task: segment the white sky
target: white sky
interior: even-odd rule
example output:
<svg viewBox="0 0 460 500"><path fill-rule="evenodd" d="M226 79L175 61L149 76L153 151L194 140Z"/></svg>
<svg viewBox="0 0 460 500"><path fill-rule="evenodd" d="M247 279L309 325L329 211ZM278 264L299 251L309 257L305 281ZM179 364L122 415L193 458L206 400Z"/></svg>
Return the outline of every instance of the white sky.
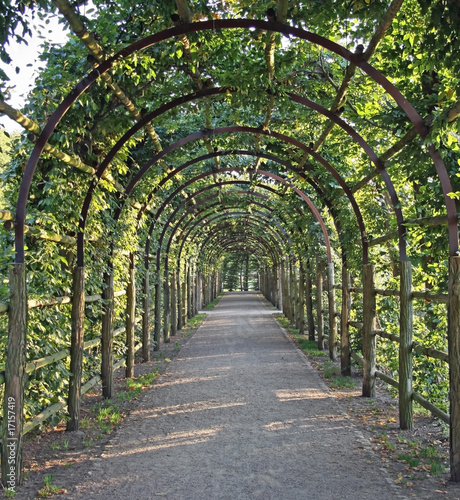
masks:
<svg viewBox="0 0 460 500"><path fill-rule="evenodd" d="M41 51L40 45L46 41L58 44L64 44L67 40L67 31L64 33L64 24L58 24L58 17L49 17L49 24L45 25L41 20L37 19L29 25L33 34L32 38L25 37L29 45L22 44L18 44L12 40L5 48L13 61L8 65L0 61L0 67L9 76L10 80L7 85L11 87L10 94L12 96L5 101L14 108L20 110L25 103L28 92L33 88L36 76L37 76L37 66L44 66L45 62L40 61L38 57ZM0 125L10 132L22 130L21 126L9 118L4 115L0 115ZM20 67L20 72L16 74L16 67ZM22 35L22 29L17 33ZM38 24L42 25L42 28L38 28ZM45 38L40 38L40 30L41 36Z"/></svg>

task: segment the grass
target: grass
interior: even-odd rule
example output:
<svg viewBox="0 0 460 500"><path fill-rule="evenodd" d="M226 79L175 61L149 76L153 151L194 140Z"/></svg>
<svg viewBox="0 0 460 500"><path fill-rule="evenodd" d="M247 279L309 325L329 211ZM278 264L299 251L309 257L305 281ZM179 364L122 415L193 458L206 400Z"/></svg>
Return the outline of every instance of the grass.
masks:
<svg viewBox="0 0 460 500"><path fill-rule="evenodd" d="M57 494L65 493L65 490L60 489L59 487L54 484L54 479L55 479L53 475L46 475L44 478L44 487L40 489L37 493L38 497L41 498L45 498L50 497Z"/></svg>
<svg viewBox="0 0 460 500"><path fill-rule="evenodd" d="M223 293L222 293L218 295L218 297L211 302L206 306L205 305L204 310L211 310L215 307L222 297L223 295Z"/></svg>

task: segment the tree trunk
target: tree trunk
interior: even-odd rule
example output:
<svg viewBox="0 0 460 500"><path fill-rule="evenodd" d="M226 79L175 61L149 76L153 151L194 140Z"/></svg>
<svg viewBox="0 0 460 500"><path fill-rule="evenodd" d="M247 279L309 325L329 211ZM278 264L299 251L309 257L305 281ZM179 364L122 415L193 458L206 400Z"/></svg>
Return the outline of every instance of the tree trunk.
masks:
<svg viewBox="0 0 460 500"><path fill-rule="evenodd" d="M148 267L145 271L144 284L143 310L142 317L142 355L144 363L150 361L150 294L149 271Z"/></svg>
<svg viewBox="0 0 460 500"><path fill-rule="evenodd" d="M449 258L449 291L448 314L448 342L449 364L450 394L450 463L451 481L460 482L460 257L455 256Z"/></svg>
<svg viewBox="0 0 460 500"><path fill-rule="evenodd" d="M129 279L127 289L126 318L126 344L127 348L125 378L134 378L134 367L135 355L134 351L135 347L135 274L133 258L135 257L131 253L130 258Z"/></svg>
<svg viewBox="0 0 460 500"><path fill-rule="evenodd" d="M351 302L350 286L351 286L347 265L343 263L342 272L342 297L341 320L341 374L344 376L351 376L351 354L349 328L349 318Z"/></svg>
<svg viewBox="0 0 460 500"><path fill-rule="evenodd" d="M71 318L72 322L71 329L70 368L71 375L69 382L68 408L69 418L67 425L67 431L75 431L79 429L80 413L81 385L83 365L84 323L84 314L85 300L84 296L85 278L85 274L84 267L76 267L74 271L73 280L73 293Z"/></svg>
<svg viewBox="0 0 460 500"><path fill-rule="evenodd" d="M162 318L161 309L161 287L159 271L158 269L157 274L157 281L155 284L155 315L154 338L154 350L157 351L160 349L161 325L161 316Z"/></svg>
<svg viewBox="0 0 460 500"><path fill-rule="evenodd" d="M412 382L412 351L413 337L412 333L413 325L412 279L411 274L411 263L407 261L400 261L400 268L401 272L400 281L400 331L399 354L399 408L400 428L404 430L411 430L413 426Z"/></svg>
<svg viewBox="0 0 460 500"><path fill-rule="evenodd" d="M175 336L177 332L177 292L176 271L173 269L171 277L171 336Z"/></svg>
<svg viewBox="0 0 460 500"><path fill-rule="evenodd" d="M323 269L323 265L318 259L317 263L316 280L316 297L317 319L317 345L319 350L324 350L323 331L324 320L323 319L323 280L322 273Z"/></svg>
<svg viewBox="0 0 460 500"><path fill-rule="evenodd" d="M306 307L308 334L309 340L314 341L315 339L315 329L313 307L313 301L312 278L311 273L312 271L309 263L307 262L305 278L306 276L305 285Z"/></svg>
<svg viewBox="0 0 460 500"><path fill-rule="evenodd" d="M374 332L375 328L375 321L376 307L373 272L373 268L371 264L365 264L363 267L363 317L362 340L363 362L364 360L363 373L363 382L362 395L365 397L375 397L375 378L376 362L375 355L376 341Z"/></svg>
<svg viewBox="0 0 460 500"><path fill-rule="evenodd" d="M17 486L23 484L23 464L22 457L23 439L24 389L26 358L27 332L27 306L26 283L26 272L25 263L13 265L9 273L10 292L9 309L9 327L7 349L7 355L5 365L5 383L3 409L2 458L1 462L2 468L2 481L4 488L14 492Z"/></svg>
<svg viewBox="0 0 460 500"><path fill-rule="evenodd" d="M334 265L332 262L327 264L328 280L328 298L329 332L329 356L331 360L336 361L337 357L337 323L336 312L335 289Z"/></svg>
<svg viewBox="0 0 460 500"><path fill-rule="evenodd" d="M170 299L169 276L169 267L167 263L165 265L164 274L163 291L164 289L163 306L164 312L163 333L163 337L164 343L170 343L170 313L171 309L170 304Z"/></svg>
<svg viewBox="0 0 460 500"><path fill-rule="evenodd" d="M106 400L112 398L114 394L113 379L113 324L114 302L113 271L111 264L108 271L104 276L105 289L102 294L103 299L102 320L101 343L101 375L103 396Z"/></svg>

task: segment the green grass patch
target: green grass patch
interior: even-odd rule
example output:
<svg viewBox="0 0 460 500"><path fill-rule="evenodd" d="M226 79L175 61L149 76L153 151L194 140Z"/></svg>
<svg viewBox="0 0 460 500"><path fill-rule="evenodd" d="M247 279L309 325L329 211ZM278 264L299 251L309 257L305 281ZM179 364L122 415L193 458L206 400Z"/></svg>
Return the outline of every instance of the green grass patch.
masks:
<svg viewBox="0 0 460 500"><path fill-rule="evenodd" d="M310 357L326 357L326 351L318 349L317 342L308 339L299 335L294 336L294 337L298 343L300 349L304 352Z"/></svg>
<svg viewBox="0 0 460 500"><path fill-rule="evenodd" d="M220 300L224 294L222 293L223 294L219 294L218 297L211 302L206 306L205 305L204 310L212 310L217 304Z"/></svg>
<svg viewBox="0 0 460 500"><path fill-rule="evenodd" d="M187 321L187 327L190 328L194 328L199 326L204 320L206 316L206 314L205 313L201 313L196 315L195 316Z"/></svg>

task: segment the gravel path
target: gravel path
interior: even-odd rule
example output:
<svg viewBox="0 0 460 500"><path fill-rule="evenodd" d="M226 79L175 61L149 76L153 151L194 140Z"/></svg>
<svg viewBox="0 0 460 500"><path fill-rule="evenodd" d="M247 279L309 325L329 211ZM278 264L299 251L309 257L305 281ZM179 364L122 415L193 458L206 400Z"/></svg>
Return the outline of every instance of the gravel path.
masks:
<svg viewBox="0 0 460 500"><path fill-rule="evenodd" d="M169 369L142 398L138 409L130 414L107 446L102 459L92 460L88 465L91 469L76 488L69 490L65 498L80 499L138 500L162 497L172 500L252 499L301 500L370 499L388 500L403 498L382 469L380 461L358 430L342 411L316 372L282 331L258 296L252 293L228 293L221 301L171 364Z"/></svg>

